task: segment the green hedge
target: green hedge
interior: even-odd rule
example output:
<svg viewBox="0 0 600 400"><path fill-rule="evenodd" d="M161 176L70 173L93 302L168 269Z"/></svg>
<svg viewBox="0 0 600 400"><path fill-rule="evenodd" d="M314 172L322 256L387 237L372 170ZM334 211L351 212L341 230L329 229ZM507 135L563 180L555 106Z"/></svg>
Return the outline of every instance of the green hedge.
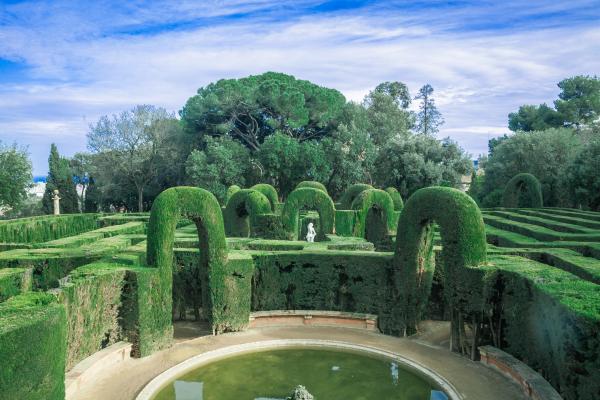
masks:
<svg viewBox="0 0 600 400"><path fill-rule="evenodd" d="M502 201L503 207L514 208L520 207L523 208L539 208L543 207L543 199L541 185L538 179L534 175L527 173L521 173L514 176L506 185L503 194Z"/></svg>
<svg viewBox="0 0 600 400"><path fill-rule="evenodd" d="M347 188L345 192L342 195L339 201L340 205L340 209L345 210L352 210L352 204L355 198L364 190L373 189L373 186L366 184L362 184L354 184Z"/></svg>
<svg viewBox="0 0 600 400"><path fill-rule="evenodd" d="M335 211L333 202L329 195L321 190L307 187L293 190L286 200L282 214L282 219L283 225L286 230L294 240L298 239L299 231L299 214L300 210L305 209L315 210L319 213L320 227L316 240L324 240L327 234L332 234L335 222Z"/></svg>
<svg viewBox="0 0 600 400"><path fill-rule="evenodd" d="M100 214L69 214L67 215L34 217L2 221L0 224L0 242L13 243L39 243L74 235L97 228L97 222Z"/></svg>
<svg viewBox="0 0 600 400"><path fill-rule="evenodd" d="M206 271L207 279L203 302L206 306L209 322L216 333L235 328L229 319L227 310L231 305L225 296L227 248L224 230L223 217L217 200L211 193L203 189L188 187L176 187L164 191L154 200L148 231L147 258L148 264L158 268L160 278L155 300L160 303L160 311L156 316L154 324L158 332L171 330L173 267L173 245L177 220L182 216L196 222L199 237L201 261L200 266Z"/></svg>
<svg viewBox="0 0 600 400"><path fill-rule="evenodd" d="M269 201L271 205L271 211L274 211L276 206L279 202L279 197L276 189L270 184L261 183L255 185L250 188L251 190L255 190L263 194Z"/></svg>
<svg viewBox="0 0 600 400"><path fill-rule="evenodd" d="M248 237L253 233L254 217L258 215L272 213L272 206L268 198L259 191L251 189L243 189L233 194L227 203L223 215L225 226L225 232L228 237Z"/></svg>
<svg viewBox="0 0 600 400"><path fill-rule="evenodd" d="M242 189L241 188L241 187L237 185L233 185L229 186L226 192L225 205L228 202L232 195Z"/></svg>
<svg viewBox="0 0 600 400"><path fill-rule="evenodd" d="M390 195L391 199L392 198L394 206L394 210L398 212L403 210L404 204L403 200L401 196L401 195L396 188L392 187L389 187L384 190Z"/></svg>
<svg viewBox="0 0 600 400"><path fill-rule="evenodd" d="M466 275L466 266L479 266L486 262L486 239L483 219L480 211L473 199L461 191L451 188L431 187L418 190L408 200L402 212L398 226L394 264L396 272L396 282L398 290L397 309L398 318L407 332L413 332L423 313L430 291L434 268L433 247L433 223L438 224L443 246L441 258L445 271L445 293L449 305L460 311L473 290Z"/></svg>
<svg viewBox="0 0 600 400"><path fill-rule="evenodd" d="M302 181L295 187L298 188L309 187L321 190L325 192L326 193L328 193L327 188L322 183L315 181Z"/></svg>
<svg viewBox="0 0 600 400"><path fill-rule="evenodd" d="M252 237L268 239L289 239L289 235L283 226L281 215L271 213L267 213L253 216L252 232L251 233Z"/></svg>
<svg viewBox="0 0 600 400"><path fill-rule="evenodd" d="M353 229L355 222L356 216L356 212L353 210L335 210L335 231L336 235L341 236L348 237L353 236Z"/></svg>
<svg viewBox="0 0 600 400"><path fill-rule="evenodd" d="M30 291L32 288L32 270L27 268L6 268L4 269L0 269L0 303L11 297Z"/></svg>
<svg viewBox="0 0 600 400"><path fill-rule="evenodd" d="M362 237L376 244L386 240L390 232L395 230L394 204L390 195L385 191L377 189L369 189L361 192L358 196L356 196L351 208L356 212L356 221L354 225L353 232L354 236Z"/></svg>
<svg viewBox="0 0 600 400"><path fill-rule="evenodd" d="M65 308L57 302L53 295L41 293L28 293L14 297L0 304L0 398L5 399L50 400L65 400L65 382L66 329Z"/></svg>

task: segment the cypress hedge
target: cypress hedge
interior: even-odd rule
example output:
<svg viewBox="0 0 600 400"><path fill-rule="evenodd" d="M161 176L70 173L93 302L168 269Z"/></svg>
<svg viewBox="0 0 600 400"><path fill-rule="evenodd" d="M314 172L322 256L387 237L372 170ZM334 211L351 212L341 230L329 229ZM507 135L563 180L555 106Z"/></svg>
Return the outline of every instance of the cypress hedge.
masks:
<svg viewBox="0 0 600 400"><path fill-rule="evenodd" d="M226 192L225 204L227 204L227 203L233 194L237 192L242 188L237 185L233 185L229 186Z"/></svg>
<svg viewBox="0 0 600 400"><path fill-rule="evenodd" d="M404 207L404 203L402 198L401 195L396 188L392 187L389 187L384 190L391 196L391 197L393 201L395 211L402 211L403 207Z"/></svg>
<svg viewBox="0 0 600 400"><path fill-rule="evenodd" d="M457 189L438 187L430 187L416 191L408 200L402 212L398 226L394 262L397 291L397 319L407 334L413 332L423 313L430 290L435 264L433 253L433 222L438 224L443 247L441 257L445 272L444 292L450 307L460 310L473 290L469 283L467 267L481 265L486 262L486 239L483 219L480 211L473 199Z"/></svg>
<svg viewBox="0 0 600 400"><path fill-rule="evenodd" d="M32 269L28 268L5 268L0 270L0 302L2 302L13 296L30 291L32 288Z"/></svg>
<svg viewBox="0 0 600 400"><path fill-rule="evenodd" d="M503 207L512 208L539 208L543 207L543 198L540 181L533 175L528 173L521 173L514 176L506 185L503 194L502 201Z"/></svg>
<svg viewBox="0 0 600 400"><path fill-rule="evenodd" d="M100 214L70 214L68 215L31 217L4 221L0 222L0 242L11 243L39 243L79 234L97 228L97 222Z"/></svg>
<svg viewBox="0 0 600 400"><path fill-rule="evenodd" d="M335 229L336 235L341 236L348 237L353 236L353 229L355 222L356 216L356 212L353 210L335 210Z"/></svg>
<svg viewBox="0 0 600 400"><path fill-rule="evenodd" d="M289 234L292 240L297 240L299 233L299 214L301 209L307 209L316 210L319 215L320 228L317 235L317 240L326 240L326 234L333 234L335 221L335 213L334 204L329 195L321 190L308 187L293 190L286 200L282 214L282 218L283 226Z"/></svg>
<svg viewBox="0 0 600 400"><path fill-rule="evenodd" d="M302 181L296 186L296 190L298 188L309 187L321 190L325 192L326 193L328 193L327 188L322 183L315 181Z"/></svg>
<svg viewBox="0 0 600 400"><path fill-rule="evenodd" d="M354 236L366 238L369 241L378 241L384 239L389 233L395 229L394 223L395 219L394 214L394 204L390 195L385 191L377 189L368 189L363 191L356 197L352 204L352 208L356 213L356 221L354 225L353 232ZM367 237L367 231L371 237Z"/></svg>
<svg viewBox="0 0 600 400"><path fill-rule="evenodd" d="M148 228L147 261L149 265L158 268L159 280L154 301L158 301L160 309L153 317L155 332L172 338L172 325L171 321L172 307L173 263L173 245L177 220L182 217L192 220L196 224L200 246L201 267L206 271L207 282L203 284L203 302L207 310L209 323L214 332L221 332L230 328L227 309L229 305L225 294L227 250L222 213L218 201L210 192L199 188L185 187L175 187L163 191L154 201Z"/></svg>
<svg viewBox="0 0 600 400"><path fill-rule="evenodd" d="M342 195L339 201L340 205L340 209L345 210L352 210L352 204L355 198L364 190L373 189L373 186L366 184L362 184L354 184L347 188L345 192Z"/></svg>
<svg viewBox="0 0 600 400"><path fill-rule="evenodd" d="M253 226L256 224L254 218L258 215L272 213L272 205L268 198L259 191L252 189L242 189L233 194L229 200L223 212L223 216L225 225L225 232L228 237L249 237L253 232Z"/></svg>
<svg viewBox="0 0 600 400"><path fill-rule="evenodd" d="M261 193L266 196L269 201L271 205L271 211L274 211L277 203L279 203L279 197L276 189L270 184L261 183L253 186L249 189L255 190Z"/></svg>
<svg viewBox="0 0 600 400"><path fill-rule="evenodd" d="M65 310L63 306L57 303L55 295L34 292L13 297L0 304L0 397L4 399L53 400L65 400L65 385L66 325Z"/></svg>

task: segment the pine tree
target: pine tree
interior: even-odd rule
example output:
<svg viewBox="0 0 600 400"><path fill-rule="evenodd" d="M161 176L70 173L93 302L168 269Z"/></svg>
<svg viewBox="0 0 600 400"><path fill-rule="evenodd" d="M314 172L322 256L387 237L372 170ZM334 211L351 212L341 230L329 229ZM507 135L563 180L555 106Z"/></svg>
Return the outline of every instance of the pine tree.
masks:
<svg viewBox="0 0 600 400"><path fill-rule="evenodd" d="M439 128L444 122L441 114L438 110L432 97L434 89L431 85L426 84L419 90L419 94L414 98L417 100L421 100L420 109L419 113L417 115L417 122L416 131L421 134L428 135L435 135L439 130Z"/></svg>
<svg viewBox="0 0 600 400"><path fill-rule="evenodd" d="M60 198L60 210L61 214L71 213L75 213L79 212L78 198L70 169L69 162L66 158L60 157L56 145L53 143L51 147L50 155L48 160L49 164L49 171L46 182L46 189L42 201L43 209L46 214L53 214L53 191L58 189Z"/></svg>

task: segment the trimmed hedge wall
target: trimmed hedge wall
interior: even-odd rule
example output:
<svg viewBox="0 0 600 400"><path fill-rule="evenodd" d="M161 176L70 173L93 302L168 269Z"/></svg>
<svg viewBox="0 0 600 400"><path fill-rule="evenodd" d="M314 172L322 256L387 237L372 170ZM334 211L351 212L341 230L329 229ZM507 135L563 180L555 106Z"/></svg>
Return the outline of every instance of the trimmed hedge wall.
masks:
<svg viewBox="0 0 600 400"><path fill-rule="evenodd" d="M502 203L504 207L511 208L515 208L519 207L524 208L539 208L543 207L543 199L541 185L538 179L534 175L527 173L521 173L514 176L507 184L503 193Z"/></svg>
<svg viewBox="0 0 600 400"><path fill-rule="evenodd" d="M389 194L393 201L395 211L402 211L403 207L404 207L404 203L402 198L401 195L396 188L392 187L389 187L384 190Z"/></svg>
<svg viewBox="0 0 600 400"><path fill-rule="evenodd" d="M6 268L4 269L0 269L0 302L2 302L13 296L30 291L32 288L32 270L27 268Z"/></svg>
<svg viewBox="0 0 600 400"><path fill-rule="evenodd" d="M342 195L339 201L340 205L340 209L345 210L352 210L352 204L355 198L364 190L373 189L373 185L365 184L358 183L360 184L354 184L347 188L345 192Z"/></svg>
<svg viewBox="0 0 600 400"><path fill-rule="evenodd" d="M209 192L200 188L184 187L175 187L164 191L154 200L148 231L147 258L148 264L158 268L159 278L156 301L160 302L160 312L153 316L155 331L160 335L161 331L172 338L172 326L171 322L172 308L173 260L173 247L176 225L179 218L184 217L194 221L197 227L200 245L201 267L206 271L207 283L203 283L205 288L203 302L206 306L209 321L214 332L221 332L238 328L229 318L228 308L232 306L226 296L226 288L227 272L226 268L227 252L222 214L217 199Z"/></svg>
<svg viewBox="0 0 600 400"><path fill-rule="evenodd" d="M335 231L336 235L340 236L347 237L353 236L353 228L355 223L356 217L356 212L353 210L335 210Z"/></svg>
<svg viewBox="0 0 600 400"><path fill-rule="evenodd" d="M66 320L64 307L56 302L55 296L43 293L28 293L14 297L0 304L0 398L5 399L52 400L65 400L65 391Z"/></svg>
<svg viewBox="0 0 600 400"><path fill-rule="evenodd" d="M271 211L274 211L277 203L279 203L279 198L278 194L276 190L271 184L260 183L255 185L250 188L251 190L255 190L263 194L269 200L271 207Z"/></svg>
<svg viewBox="0 0 600 400"><path fill-rule="evenodd" d="M302 181L296 186L296 190L298 188L309 187L321 190L325 192L326 193L328 193L327 188L321 183L317 181Z"/></svg>
<svg viewBox="0 0 600 400"><path fill-rule="evenodd" d="M459 311L465 308L474 288L469 283L467 267L483 265L486 261L486 239L483 219L480 211L473 199L461 191L451 188L431 187L418 190L408 200L402 212L398 226L394 262L396 273L395 277L398 293L396 314L407 334L413 332L423 313L429 296L435 263L433 255L433 223L438 223L443 247L440 255L445 271L444 290L449 306Z"/></svg>
<svg viewBox="0 0 600 400"><path fill-rule="evenodd" d="M0 223L0 242L13 243L39 243L79 234L97 228L97 222L100 214L66 214L68 215L34 217L2 221Z"/></svg>
<svg viewBox="0 0 600 400"><path fill-rule="evenodd" d="M319 213L320 223L320 228L317 234L317 240L325 240L327 234L333 233L335 221L335 210L333 202L329 195L321 190L307 187L293 190L286 200L282 214L282 218L283 226L290 235L293 240L297 240L299 233L299 213L302 208L315 210Z"/></svg>
<svg viewBox="0 0 600 400"><path fill-rule="evenodd" d="M367 189L356 196L351 208L356 212L356 221L354 225L353 232L354 236L362 237L374 243L385 240L391 231L395 230L394 204L390 195L385 191L377 189Z"/></svg>
<svg viewBox="0 0 600 400"><path fill-rule="evenodd" d="M259 191L252 189L242 189L233 194L226 205L223 215L225 226L225 232L228 237L248 237L253 233L254 217L258 215L272 213L272 206L268 198Z"/></svg>

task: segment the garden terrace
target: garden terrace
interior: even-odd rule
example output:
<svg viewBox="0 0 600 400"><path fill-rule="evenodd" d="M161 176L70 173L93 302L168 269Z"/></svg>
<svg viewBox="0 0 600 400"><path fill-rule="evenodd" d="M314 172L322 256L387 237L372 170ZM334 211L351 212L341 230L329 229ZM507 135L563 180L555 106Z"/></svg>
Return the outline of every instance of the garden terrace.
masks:
<svg viewBox="0 0 600 400"><path fill-rule="evenodd" d="M428 265L432 286L425 282L413 296L418 311L398 311L398 303L409 287L399 278L398 257L409 253L407 241L392 244L393 251L375 251L374 244L352 234L355 220L364 225L356 210L334 210L336 234L324 233L326 240L310 243L300 240L267 239L259 237L223 237L222 210L214 198L202 191L204 207L211 202L210 215L196 207L187 210L174 194L169 202L180 207L160 216L162 224L148 229L149 215L94 215L75 231L53 231L63 216L11 221L11 229L0 230L0 242L12 243L0 248L0 360L23 357L29 361L0 371L0 390L16 398L57 399L64 398L64 373L85 358L119 341L131 342L133 357L145 356L171 344L172 320L207 320L215 331L246 330L252 312L279 310L322 310L377 315L379 330L390 335L404 335L409 320L454 318L457 350L476 358L476 346L491 344L515 356L543 375L566 399L595 399L600 389L600 219L600 214L566 209L488 209L481 211L451 189L448 194L467 204L475 221L480 217L487 236L487 257L451 267L459 272L462 287L456 285L442 251L450 249L449 222L426 210L417 212L409 199L394 219L408 225L409 213L418 218L424 211L440 227L428 226L426 233L432 238L420 251L429 258L435 256L438 266ZM172 240L153 238L153 230L174 223ZM168 300L157 306L157 291L163 290L165 278L173 283ZM266 214L280 216L282 207L274 211L268 197L258 191ZM316 198L327 194L308 183L299 189ZM367 199L381 192L365 187L353 197ZM297 230L301 229L305 217L319 222L318 214L300 213ZM147 253L151 240L154 246L167 246L163 255ZM37 225L44 235L18 235L13 232L28 232ZM168 274L156 262L173 262ZM338 227L348 223L348 236L339 234ZM217 247L207 247L207 235L217 235L211 239ZM220 261L207 269L215 254ZM394 207L394 202L385 199L385 207ZM182 189L186 201L194 197ZM204 232L216 225L216 231Z"/></svg>

